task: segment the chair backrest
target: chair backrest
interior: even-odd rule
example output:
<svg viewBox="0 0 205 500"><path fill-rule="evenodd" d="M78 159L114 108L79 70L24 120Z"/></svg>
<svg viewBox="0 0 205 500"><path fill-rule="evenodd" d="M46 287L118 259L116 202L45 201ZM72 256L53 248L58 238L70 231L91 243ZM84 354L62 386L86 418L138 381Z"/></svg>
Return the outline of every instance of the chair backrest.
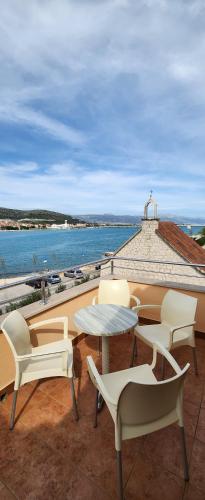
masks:
<svg viewBox="0 0 205 500"><path fill-rule="evenodd" d="M162 303L161 312L161 321L169 324L170 325L176 325L192 323L194 321L196 310L197 304L197 300L196 298L173 290L169 290L165 295ZM189 327L191 333L193 329L192 327Z"/></svg>
<svg viewBox="0 0 205 500"><path fill-rule="evenodd" d="M6 318L2 324L1 328L7 339L15 358L17 354L18 355L30 354L32 351L32 347L30 339L30 334L29 329L25 320L21 314L17 311L12 311Z"/></svg>
<svg viewBox="0 0 205 500"><path fill-rule="evenodd" d="M128 307L130 306L130 295L129 286L127 280L101 280L99 285L98 298L98 303L101 304L111 304L120 305Z"/></svg>
<svg viewBox="0 0 205 500"><path fill-rule="evenodd" d="M146 425L161 419L173 411L177 409L177 405L178 399L186 373L190 365L186 365L184 369L177 375L168 380L157 382L154 384L144 384L129 382L122 391L118 403L118 415L120 418L121 425L135 426Z"/></svg>

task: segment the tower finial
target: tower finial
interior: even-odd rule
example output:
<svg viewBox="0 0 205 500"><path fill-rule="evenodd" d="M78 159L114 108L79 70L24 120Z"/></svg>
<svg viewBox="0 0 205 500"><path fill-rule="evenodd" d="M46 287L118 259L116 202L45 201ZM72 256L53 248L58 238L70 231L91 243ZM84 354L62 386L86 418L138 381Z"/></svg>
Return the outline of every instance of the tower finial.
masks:
<svg viewBox="0 0 205 500"><path fill-rule="evenodd" d="M145 204L144 209L144 219L147 220L148 218L148 209L149 205L152 205L154 213L152 217L149 219L156 220L158 219L157 212L157 204L153 197L152 199L152 194L153 192L151 188L150 193L150 195L148 200Z"/></svg>

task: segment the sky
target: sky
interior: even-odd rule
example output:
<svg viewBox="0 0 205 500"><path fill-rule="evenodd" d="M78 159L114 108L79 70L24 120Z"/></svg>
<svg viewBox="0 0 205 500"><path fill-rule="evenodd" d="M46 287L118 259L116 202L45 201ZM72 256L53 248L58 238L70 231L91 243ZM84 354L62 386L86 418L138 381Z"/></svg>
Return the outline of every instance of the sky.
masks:
<svg viewBox="0 0 205 500"><path fill-rule="evenodd" d="M140 215L152 189L161 213L204 217L205 211L204 181L205 177L205 1L200 0L10 0L0 2L0 206L19 209L46 209L71 214L106 213Z"/></svg>

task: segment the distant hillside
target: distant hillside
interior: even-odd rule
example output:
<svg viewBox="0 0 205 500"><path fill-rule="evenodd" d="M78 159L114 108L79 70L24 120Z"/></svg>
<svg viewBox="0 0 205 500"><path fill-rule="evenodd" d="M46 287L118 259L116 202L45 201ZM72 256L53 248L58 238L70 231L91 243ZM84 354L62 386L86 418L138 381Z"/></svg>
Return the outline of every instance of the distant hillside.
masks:
<svg viewBox="0 0 205 500"><path fill-rule="evenodd" d="M94 222L99 223L118 223L137 224L141 224L142 216L138 215L135 216L131 215L124 215L104 214L87 214L82 216L84 220L90 223ZM162 220L172 221L178 224L188 223L190 224L194 223L202 225L205 225L205 218L201 218L197 217L195 218L187 216L166 215L160 215L159 213L159 218ZM76 217L80 217L78 214Z"/></svg>
<svg viewBox="0 0 205 500"><path fill-rule="evenodd" d="M0 219L24 220L29 219L33 221L41 221L61 224L66 220L72 224L81 222L94 223L103 223L118 224L122 223L127 224L141 224L141 215L125 215L103 214L87 214L82 216L78 215L73 216L52 211L46 210L21 210L5 208L0 207ZM158 214L161 220L169 220L174 222L178 224L189 223L195 223L200 225L205 226L205 218L201 218L197 217L196 218L190 217L170 215L162 215Z"/></svg>
<svg viewBox="0 0 205 500"><path fill-rule="evenodd" d="M116 224L120 223L131 224L141 223L141 216L122 215L106 214L87 214L82 216L85 221L89 223L105 223ZM76 217L81 217L77 215L76 215Z"/></svg>
<svg viewBox="0 0 205 500"><path fill-rule="evenodd" d="M29 219L33 221L41 221L55 223L60 223L58 224L64 223L65 220L72 224L82 222L82 219L74 218L70 215L46 210L20 210L5 208L0 207L0 219L4 219L21 220Z"/></svg>

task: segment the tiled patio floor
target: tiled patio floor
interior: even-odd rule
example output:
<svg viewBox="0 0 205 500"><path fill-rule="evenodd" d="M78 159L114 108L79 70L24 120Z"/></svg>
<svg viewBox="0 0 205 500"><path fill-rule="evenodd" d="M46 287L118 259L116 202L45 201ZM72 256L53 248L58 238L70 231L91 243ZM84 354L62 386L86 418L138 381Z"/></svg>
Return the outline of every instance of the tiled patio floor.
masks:
<svg viewBox="0 0 205 500"><path fill-rule="evenodd" d="M100 366L100 360L98 356L96 338L87 337L75 347L75 364L77 377L75 383L80 419L77 423L73 420L69 387L67 379L52 379L36 383L28 384L20 389L17 407L17 421L13 432L8 430L8 426L12 395L0 404L0 500L19 499L42 500L113 500L117 499L116 486L116 472L113 423L106 407L99 414L97 430L93 428L93 417L95 390L88 376L86 366L86 355L91 354ZM160 500L205 500L205 340L197 339L198 351L199 377L194 375L191 367L185 383L184 403L187 443L190 467L190 483L185 484L183 478L179 430L177 426L173 426L139 439L123 442L123 469L126 500ZM131 349L131 335L125 335L111 338L111 370L128 368ZM190 350L185 348L174 353L181 367L191 359ZM151 361L151 351L140 343L139 348L139 363Z"/></svg>

